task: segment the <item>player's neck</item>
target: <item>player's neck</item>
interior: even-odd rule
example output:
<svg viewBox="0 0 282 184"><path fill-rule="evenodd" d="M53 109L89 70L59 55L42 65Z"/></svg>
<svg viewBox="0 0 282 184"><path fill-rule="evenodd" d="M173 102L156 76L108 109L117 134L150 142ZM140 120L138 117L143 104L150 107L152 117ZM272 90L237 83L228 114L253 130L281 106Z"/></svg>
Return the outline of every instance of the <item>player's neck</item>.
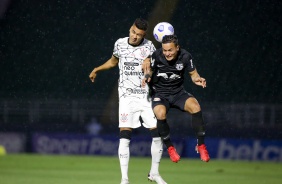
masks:
<svg viewBox="0 0 282 184"><path fill-rule="evenodd" d="M137 44L136 45L130 44L129 39L128 37L128 44L134 47L136 47L142 44L144 40L144 38Z"/></svg>

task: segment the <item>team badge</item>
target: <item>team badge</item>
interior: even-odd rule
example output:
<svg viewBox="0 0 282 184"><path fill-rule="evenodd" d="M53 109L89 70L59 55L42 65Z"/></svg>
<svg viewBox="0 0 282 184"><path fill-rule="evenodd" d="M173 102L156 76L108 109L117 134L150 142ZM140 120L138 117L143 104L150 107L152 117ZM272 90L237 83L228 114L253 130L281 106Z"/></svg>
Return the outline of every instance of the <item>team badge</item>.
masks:
<svg viewBox="0 0 282 184"><path fill-rule="evenodd" d="M184 66L183 66L182 62L181 64L176 64L176 69L178 70L182 70Z"/></svg>
<svg viewBox="0 0 282 184"><path fill-rule="evenodd" d="M143 58L147 56L146 51L147 50L143 48L139 50L141 50L141 57Z"/></svg>
<svg viewBox="0 0 282 184"><path fill-rule="evenodd" d="M122 114L120 114L120 119L122 122L126 122L128 120L127 116L129 115L124 113Z"/></svg>

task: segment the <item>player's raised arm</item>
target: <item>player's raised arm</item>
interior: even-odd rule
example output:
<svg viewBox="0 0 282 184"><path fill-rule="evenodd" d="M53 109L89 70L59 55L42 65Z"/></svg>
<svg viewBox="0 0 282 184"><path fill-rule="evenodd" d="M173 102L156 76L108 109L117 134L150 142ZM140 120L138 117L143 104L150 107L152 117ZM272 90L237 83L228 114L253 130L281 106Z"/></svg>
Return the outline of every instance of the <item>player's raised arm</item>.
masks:
<svg viewBox="0 0 282 184"><path fill-rule="evenodd" d="M191 72L189 72L190 75L192 80L195 84L203 87L204 89L206 86L206 82L205 78L200 77L200 76L197 71L196 69Z"/></svg>
<svg viewBox="0 0 282 184"><path fill-rule="evenodd" d="M119 59L114 56L113 55L110 59L103 64L98 67L94 68L92 72L90 73L89 77L92 82L94 82L95 79L98 72L105 70L107 70L116 66L117 66Z"/></svg>

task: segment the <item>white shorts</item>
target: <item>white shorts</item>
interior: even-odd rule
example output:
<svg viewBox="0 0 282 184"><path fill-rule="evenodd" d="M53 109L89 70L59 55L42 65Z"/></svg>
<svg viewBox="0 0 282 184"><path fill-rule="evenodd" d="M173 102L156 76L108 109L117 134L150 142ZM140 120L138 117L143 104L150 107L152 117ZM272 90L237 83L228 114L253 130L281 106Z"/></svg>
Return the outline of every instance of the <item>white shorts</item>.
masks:
<svg viewBox="0 0 282 184"><path fill-rule="evenodd" d="M121 97L119 101L119 127L136 128L140 127L141 123L139 118L141 117L143 121L142 124L145 128L152 128L156 127L157 121L154 114L152 109L151 102L146 99L140 99L132 97L133 98L127 98Z"/></svg>

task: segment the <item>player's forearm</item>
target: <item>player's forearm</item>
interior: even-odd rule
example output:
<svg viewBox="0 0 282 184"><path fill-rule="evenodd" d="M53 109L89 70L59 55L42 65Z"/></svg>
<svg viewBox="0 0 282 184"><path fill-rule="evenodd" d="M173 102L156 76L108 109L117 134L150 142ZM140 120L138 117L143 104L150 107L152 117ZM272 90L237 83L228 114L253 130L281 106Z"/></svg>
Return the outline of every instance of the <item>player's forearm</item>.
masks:
<svg viewBox="0 0 282 184"><path fill-rule="evenodd" d="M190 72L190 76L193 82L195 83L197 80L198 78L199 80L200 76L197 71L196 68L194 71Z"/></svg>
<svg viewBox="0 0 282 184"><path fill-rule="evenodd" d="M97 67L92 70L96 73L97 73L101 71L110 69L112 67L109 67L109 64L108 66L105 62L104 64Z"/></svg>
<svg viewBox="0 0 282 184"><path fill-rule="evenodd" d="M111 60L110 58L108 61L101 65L93 69L94 72L97 73L101 71L107 70L116 66Z"/></svg>
<svg viewBox="0 0 282 184"><path fill-rule="evenodd" d="M143 62L142 66L142 70L143 70L145 74L148 73L149 70L150 72L151 68L151 59L150 58L146 58Z"/></svg>

